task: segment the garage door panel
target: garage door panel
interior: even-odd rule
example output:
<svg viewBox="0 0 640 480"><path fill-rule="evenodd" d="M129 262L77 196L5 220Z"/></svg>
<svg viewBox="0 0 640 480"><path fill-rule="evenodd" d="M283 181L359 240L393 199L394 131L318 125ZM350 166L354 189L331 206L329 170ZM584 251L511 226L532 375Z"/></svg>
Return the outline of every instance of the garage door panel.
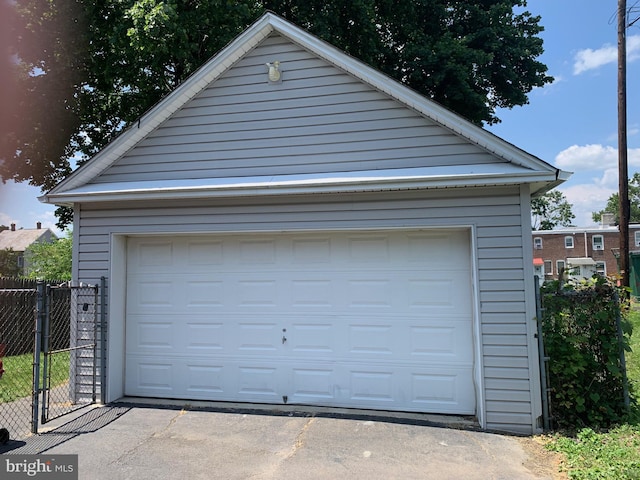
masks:
<svg viewBox="0 0 640 480"><path fill-rule="evenodd" d="M407 242L407 262L414 264L418 264L427 265L431 268L438 269L448 269L467 270L470 266L470 252L468 235L468 231L460 230L461 231L423 232L410 232L406 234ZM452 262L453 257L457 260Z"/></svg>
<svg viewBox="0 0 640 480"><path fill-rule="evenodd" d="M174 325L172 317L164 321L158 318L148 319L140 319L132 316L131 319L136 322L136 326L129 330L129 349L136 351L143 351L166 352L180 346L174 343L175 336Z"/></svg>
<svg viewBox="0 0 640 480"><path fill-rule="evenodd" d="M226 350L228 343L227 339L228 337L224 322L211 322L208 318L204 318L198 322L197 318L187 321L185 327L185 350L200 354L218 354L222 353Z"/></svg>
<svg viewBox="0 0 640 480"><path fill-rule="evenodd" d="M219 240L212 240L201 237L193 240L186 240L186 264L195 269L200 269L207 270L212 266L219 266L223 264L224 254L224 243Z"/></svg>
<svg viewBox="0 0 640 480"><path fill-rule="evenodd" d="M191 399L269 403L294 403L467 414L475 411L472 320L473 311L468 230L337 232L192 236L129 239L127 267L126 338L126 394Z"/></svg>
<svg viewBox="0 0 640 480"><path fill-rule="evenodd" d="M473 362L473 350L469 348L468 335L469 323L461 318L453 319L449 318L435 326L411 325L409 337L411 339L410 348L407 348L413 358L423 363L457 364L471 366Z"/></svg>
<svg viewBox="0 0 640 480"><path fill-rule="evenodd" d="M315 320L309 319L297 322L293 321L283 334L286 339L285 342L296 357L302 357L306 356L315 357L319 357L332 356L336 354L336 348L340 349L340 342L336 340L336 336L341 334L340 330L335 328L335 322L326 321L329 319L321 317Z"/></svg>
<svg viewBox="0 0 640 480"><path fill-rule="evenodd" d="M224 392L223 387L226 379L224 377L225 367L221 364L216 364L212 365L204 362L195 362L191 360L185 364L185 377L184 375L185 384L184 389L188 396L195 395L193 398L200 398L204 396L212 398Z"/></svg>
<svg viewBox="0 0 640 480"><path fill-rule="evenodd" d="M280 326L274 322L260 322L256 321L250 322L245 322L241 321L239 324L239 342L238 351L242 354L256 354L260 355L272 353L279 351L278 341L280 341L281 333Z"/></svg>
<svg viewBox="0 0 640 480"><path fill-rule="evenodd" d="M133 266L146 269L148 271L157 269L164 271L166 266L173 266L174 262L174 242L169 239L160 240L156 239L145 239L138 242L135 246L135 254L133 257L134 261Z"/></svg>
<svg viewBox="0 0 640 480"><path fill-rule="evenodd" d="M422 314L436 315L440 313L454 313L468 316L472 314L472 301L470 293L470 281L468 272L442 272L436 271L427 276L409 278L403 284L403 290L406 294L406 304L409 311L416 312L425 312ZM405 296L401 292L399 295Z"/></svg>
<svg viewBox="0 0 640 480"><path fill-rule="evenodd" d="M184 288L181 288L184 292L185 307L192 311L196 311L199 309L209 309L214 308L218 309L223 306L226 298L225 286L225 282L221 280L216 280L210 279L210 274L203 279L188 280L184 282Z"/></svg>
<svg viewBox="0 0 640 480"><path fill-rule="evenodd" d="M442 370L428 369L411 372L411 402L417 410L436 411L443 413L458 413L471 414L475 413L475 395L472 376L470 370L466 368L455 369L450 367Z"/></svg>
<svg viewBox="0 0 640 480"><path fill-rule="evenodd" d="M442 369L412 368L393 366L341 365L330 367L300 366L292 369L291 374L292 393L288 398L288 404L328 404L343 407L361 408L363 404L376 409L397 409L396 405L403 405L402 410L410 411L467 414L475 414L475 394L471 377L467 369L446 367ZM348 381L337 382L346 377Z"/></svg>
<svg viewBox="0 0 640 480"><path fill-rule="evenodd" d="M143 278L137 279L134 277L128 285L127 306L129 311L134 313L151 309L164 310L174 308L177 299L173 294L175 291L175 283L167 278L167 280Z"/></svg>
<svg viewBox="0 0 640 480"><path fill-rule="evenodd" d="M134 395L137 394L149 396L171 396L175 389L175 383L176 377L173 372L180 366L166 357L163 361L157 357L147 357L135 355L127 355L127 359L125 368L126 376L125 387L127 392Z"/></svg>

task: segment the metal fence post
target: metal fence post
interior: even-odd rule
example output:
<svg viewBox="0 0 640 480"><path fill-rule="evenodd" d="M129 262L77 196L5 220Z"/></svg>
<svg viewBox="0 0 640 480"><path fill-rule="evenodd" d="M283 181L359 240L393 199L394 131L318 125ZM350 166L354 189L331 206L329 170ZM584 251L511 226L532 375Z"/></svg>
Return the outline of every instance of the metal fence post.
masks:
<svg viewBox="0 0 640 480"><path fill-rule="evenodd" d="M50 316L50 309L51 285L47 284L45 287L44 308L44 312L42 324L42 390L41 420L42 424L46 423L48 402L48 391L50 379L49 380L48 370L50 367L49 362L50 342Z"/></svg>
<svg viewBox="0 0 640 480"><path fill-rule="evenodd" d="M39 407L38 403L40 390L40 357L42 345L41 338L43 319L45 312L45 285L43 281L38 281L36 287L36 307L34 337L33 382L32 395L32 425L31 432L37 435L38 429L38 419Z"/></svg>
<svg viewBox="0 0 640 480"><path fill-rule="evenodd" d="M106 310L106 279L103 275L100 280L100 348L101 358L100 381L100 404L106 404L107 366L107 333Z"/></svg>
<svg viewBox="0 0 640 480"><path fill-rule="evenodd" d="M624 336L622 328L621 310L622 306L618 291L614 289L614 300L616 303L616 320L617 338L619 349L619 358L623 379L623 400L625 408L628 411L630 407L630 397L625 355L625 350L623 346Z"/></svg>
<svg viewBox="0 0 640 480"><path fill-rule="evenodd" d="M99 285L95 284L93 287L93 302L94 307L93 310L93 330L92 334L93 338L92 358L92 402L95 404L96 400L97 368L98 358L97 359L98 343L98 315L97 311L98 305Z"/></svg>

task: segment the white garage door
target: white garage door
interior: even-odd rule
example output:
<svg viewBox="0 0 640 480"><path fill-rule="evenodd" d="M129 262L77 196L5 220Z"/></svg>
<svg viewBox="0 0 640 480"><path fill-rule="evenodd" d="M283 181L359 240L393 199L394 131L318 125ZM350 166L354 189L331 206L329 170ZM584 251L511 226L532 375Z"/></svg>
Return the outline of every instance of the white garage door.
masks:
<svg viewBox="0 0 640 480"><path fill-rule="evenodd" d="M158 237L133 237L128 240L127 281L125 394L134 396L270 403L293 403L408 411L473 414L476 408L473 381L472 300L469 234L468 230L416 230L412 231L386 231Z"/></svg>

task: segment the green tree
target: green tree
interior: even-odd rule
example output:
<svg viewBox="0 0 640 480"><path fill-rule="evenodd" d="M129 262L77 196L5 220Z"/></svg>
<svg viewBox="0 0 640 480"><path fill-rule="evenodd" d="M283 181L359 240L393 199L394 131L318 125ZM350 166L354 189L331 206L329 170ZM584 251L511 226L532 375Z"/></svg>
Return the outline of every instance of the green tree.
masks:
<svg viewBox="0 0 640 480"><path fill-rule="evenodd" d="M0 65L0 99L3 107L0 111L0 176L3 181L10 179L49 189L70 172L69 158L75 153L82 126L82 120L79 113L78 95L87 79L84 67L88 49L87 39L84 33L84 8L78 0L0 0L0 24L3 52ZM4 56L7 50L12 57Z"/></svg>
<svg viewBox="0 0 640 480"><path fill-rule="evenodd" d="M636 172L629 182L629 191L628 191L630 206L630 223L640 223L640 173ZM610 196L604 209L597 212L592 212L592 218L595 223L600 223L604 213L610 213L614 215L616 224L619 224L619 207L620 205L618 193L615 193Z"/></svg>
<svg viewBox="0 0 640 480"><path fill-rule="evenodd" d="M30 278L64 280L71 280L72 274L72 232L67 232L66 236L53 242L48 243L44 242L36 243L30 246L25 253L25 263L29 265L25 277Z"/></svg>
<svg viewBox="0 0 640 480"><path fill-rule="evenodd" d="M18 261L19 254L11 248L0 250L0 277L18 277L22 270L19 266Z"/></svg>
<svg viewBox="0 0 640 480"><path fill-rule="evenodd" d="M357 0L346 2L319 0L264 0L263 5L376 68L465 117L476 124L500 122L494 113L497 107L509 108L528 103L527 95L534 87L543 85L553 80L547 73L547 67L535 59L544 52L542 39L537 36L543 29L538 16L533 16L528 12L514 13L514 7L526 7L525 0L431 0L427 1Z"/></svg>
<svg viewBox="0 0 640 480"><path fill-rule="evenodd" d="M571 226L575 216L572 211L572 206L560 191L554 189L541 196L532 199L531 205L532 217L532 228L535 230L551 230L557 226Z"/></svg>
<svg viewBox="0 0 640 480"><path fill-rule="evenodd" d="M35 34L42 26L77 19L78 38L67 44L63 26L47 37L58 52L51 61L48 50L35 56L23 55L24 42L16 42L15 49L26 83L55 82L54 65L60 64L60 71L74 73L61 84L59 96L54 88L49 94L68 108L60 110L78 119L79 123L59 122L65 129L53 135L42 124L30 121L26 132L0 152L0 158L8 159L0 169L2 179L26 180L47 189L69 172L69 158L76 152L82 152L80 163L103 147L120 132L230 41L267 9L275 12L478 124L499 122L495 109L526 104L529 91L551 81L546 66L536 59L543 53L540 18L524 11L525 0L409 0L402 2L383 0L328 1L324 0L238 0L234 2L217 0L22 0L15 2L19 23ZM58 211L60 227L70 221L69 212ZM29 133L33 138L33 148L21 149L29 143ZM55 145L42 143L44 138L61 142ZM46 73L34 77L34 67ZM48 104L40 99L38 105Z"/></svg>

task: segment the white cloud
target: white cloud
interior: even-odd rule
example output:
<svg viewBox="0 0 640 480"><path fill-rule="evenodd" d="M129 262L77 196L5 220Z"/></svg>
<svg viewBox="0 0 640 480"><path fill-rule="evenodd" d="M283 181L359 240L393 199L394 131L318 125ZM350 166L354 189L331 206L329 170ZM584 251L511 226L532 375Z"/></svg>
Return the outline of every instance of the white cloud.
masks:
<svg viewBox="0 0 640 480"><path fill-rule="evenodd" d="M15 219L9 215L3 212L0 212L0 225L9 226L13 223L17 223Z"/></svg>
<svg viewBox="0 0 640 480"><path fill-rule="evenodd" d="M618 162L618 149L614 147L597 144L591 144L582 146L574 145L560 152L555 159L555 165L560 168L573 171L599 170L603 171L617 166ZM640 167L640 148L628 149L628 163L629 167Z"/></svg>
<svg viewBox="0 0 640 480"><path fill-rule="evenodd" d="M575 180L569 180L568 184L561 185L558 189L563 193L572 207L572 211L576 217L573 222L576 226L585 227L594 225L592 218L592 212L599 211L606 207L607 202L610 196L618 191L618 178L617 149L611 146L595 145L578 146L574 145L561 152L556 158L556 165L561 168L576 171ZM640 149L629 149L629 175L630 177L640 168ZM597 174L590 178L589 174L584 174L587 170ZM571 183L576 180L582 183L575 185Z"/></svg>
<svg viewBox="0 0 640 480"><path fill-rule="evenodd" d="M560 168L573 171L582 170L601 170L617 164L617 148L595 144L581 146L573 145L562 151L556 156L555 165Z"/></svg>
<svg viewBox="0 0 640 480"><path fill-rule="evenodd" d="M577 75L587 71L596 69L607 64L617 62L617 46L606 44L597 49L585 49L578 51L574 57L574 74ZM632 62L640 57L640 35L627 36L627 61Z"/></svg>
<svg viewBox="0 0 640 480"><path fill-rule="evenodd" d="M577 226L584 227L594 225L592 218L592 212L599 211L605 207L608 199L617 189L595 184L581 184L563 188L562 186L558 188L565 196L570 204L572 204L572 210L576 218L574 219L573 224Z"/></svg>
<svg viewBox="0 0 640 480"><path fill-rule="evenodd" d="M618 178L619 174L617 166L614 168L609 168L604 171L602 177L598 178L594 178L594 184L599 187L611 189L618 189Z"/></svg>

